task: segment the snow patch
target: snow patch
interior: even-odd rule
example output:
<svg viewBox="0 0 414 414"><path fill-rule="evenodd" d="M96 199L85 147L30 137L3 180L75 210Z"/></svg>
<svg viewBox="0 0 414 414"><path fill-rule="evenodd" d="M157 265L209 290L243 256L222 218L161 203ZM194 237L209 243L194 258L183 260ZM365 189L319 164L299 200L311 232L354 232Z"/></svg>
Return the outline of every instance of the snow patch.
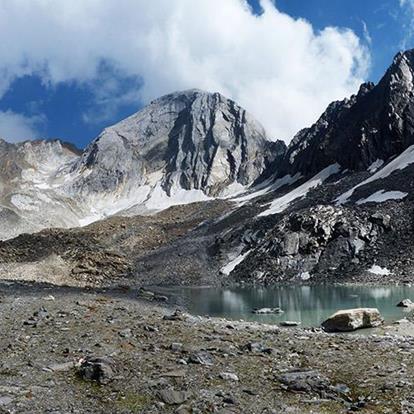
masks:
<svg viewBox="0 0 414 414"><path fill-rule="evenodd" d="M375 172L384 164L384 160L380 159L378 159L372 163L367 169L370 173L374 173Z"/></svg>
<svg viewBox="0 0 414 414"><path fill-rule="evenodd" d="M23 194L13 194L11 198L11 203L16 207L19 209L29 211L35 211L39 210L39 201L33 199L33 198Z"/></svg>
<svg viewBox="0 0 414 414"><path fill-rule="evenodd" d="M389 270L386 268L381 267L377 265L372 265L370 269L368 269L368 273L369 272L373 274L380 275L387 275L391 274L390 270Z"/></svg>
<svg viewBox="0 0 414 414"><path fill-rule="evenodd" d="M256 191L237 197L233 200L241 205L250 200L266 194L272 191L275 191L285 185L290 185L299 180L302 176L299 172L293 176L289 175L285 175L284 177L280 178L270 184L269 180L256 187Z"/></svg>
<svg viewBox="0 0 414 414"><path fill-rule="evenodd" d="M309 180L303 184L283 196L276 199L271 203L268 209L259 214L259 216L266 216L279 213L285 210L289 206L291 202L299 198L303 197L312 189L318 186L323 183L326 179L340 171L340 166L336 163L327 167L321 171Z"/></svg>
<svg viewBox="0 0 414 414"><path fill-rule="evenodd" d="M236 182L233 182L233 183L226 187L221 193L219 198L225 199L235 197L240 194L241 194L245 193L247 189L246 186Z"/></svg>
<svg viewBox="0 0 414 414"><path fill-rule="evenodd" d="M414 145L412 145L406 149L406 150L393 160L386 165L381 169L370 177L346 192L341 195L335 200L336 204L343 204L349 201L349 199L357 188L358 188L376 180L385 178L392 174L394 171L401 170L405 168L410 164L414 163Z"/></svg>
<svg viewBox="0 0 414 414"><path fill-rule="evenodd" d="M174 186L171 190L171 197L162 188L160 183L158 183L153 190L150 195L148 199L144 204L148 209L157 211L165 209L175 205L179 205L188 204L196 202L207 201L212 199L208 196L201 190L196 189L188 190L182 189L184 188Z"/></svg>
<svg viewBox="0 0 414 414"><path fill-rule="evenodd" d="M356 203L358 205L371 202L376 203L380 203L389 200L396 200L405 198L408 194L408 193L397 191L390 191L380 190L375 193L364 199L357 200Z"/></svg>
<svg viewBox="0 0 414 414"><path fill-rule="evenodd" d="M245 259L250 252L250 250L242 254L241 254L231 261L228 264L221 268L221 272L226 275L229 275L235 268L238 265Z"/></svg>

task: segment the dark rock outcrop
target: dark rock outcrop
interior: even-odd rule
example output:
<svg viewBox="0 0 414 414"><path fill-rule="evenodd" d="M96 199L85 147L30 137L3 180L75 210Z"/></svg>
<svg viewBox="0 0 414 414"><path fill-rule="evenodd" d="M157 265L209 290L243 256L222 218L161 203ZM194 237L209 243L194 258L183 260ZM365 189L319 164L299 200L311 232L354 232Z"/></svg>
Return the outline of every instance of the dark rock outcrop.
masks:
<svg viewBox="0 0 414 414"><path fill-rule="evenodd" d="M311 279L313 273L323 274L341 270L342 266L347 266L353 262L357 264L359 254L368 245L375 242L379 236L390 228L389 217L379 213L372 215L362 212L358 214L351 209L326 205L319 205L287 215L280 220L253 248L247 260L243 261L235 270L235 276L238 280L249 279L269 283L280 279L277 278L303 280Z"/></svg>
<svg viewBox="0 0 414 414"><path fill-rule="evenodd" d="M386 160L395 155L399 154L410 145L414 144L414 101L413 97L414 65L414 49L396 54L392 64L378 84L368 83L361 85L359 92L348 99L331 103L316 123L309 128L305 128L298 133L290 144L282 165L278 169L278 175L301 173L307 176L314 174L331 164L338 163L345 169L356 170L364 170L377 160Z"/></svg>

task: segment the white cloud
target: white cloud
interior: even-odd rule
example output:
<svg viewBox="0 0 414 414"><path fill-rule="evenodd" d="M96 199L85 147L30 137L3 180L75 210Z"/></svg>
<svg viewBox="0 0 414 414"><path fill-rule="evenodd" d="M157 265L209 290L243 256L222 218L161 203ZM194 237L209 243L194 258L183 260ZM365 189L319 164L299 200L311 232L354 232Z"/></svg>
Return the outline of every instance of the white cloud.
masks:
<svg viewBox="0 0 414 414"><path fill-rule="evenodd" d="M403 36L400 45L401 49L406 49L412 42L414 35L414 0L399 0L399 5L403 12L403 19L401 19L400 23L403 30Z"/></svg>
<svg viewBox="0 0 414 414"><path fill-rule="evenodd" d="M367 25L365 21L363 20L362 19L363 35L364 39L366 43L370 46L372 46L372 38Z"/></svg>
<svg viewBox="0 0 414 414"><path fill-rule="evenodd" d="M11 111L0 111L0 137L10 142L17 142L39 138L40 136L38 128L43 121L41 117L37 116L31 117L26 117Z"/></svg>
<svg viewBox="0 0 414 414"><path fill-rule="evenodd" d="M60 82L97 82L100 62L109 61L122 76L136 76L144 81L139 96L144 103L163 94L176 90L195 87L212 91L218 91L234 99L257 117L274 137L288 139L299 129L312 123L332 100L342 98L356 91L365 76L369 63L369 54L355 34L347 29L327 28L317 33L309 22L280 13L270 0L262 0L263 14L255 17L245 0L117 0L75 0L67 1L45 0L2 0L0 4L0 38L9 40L0 44L0 87L0 93L5 91L13 79L23 74L36 72L50 85Z"/></svg>

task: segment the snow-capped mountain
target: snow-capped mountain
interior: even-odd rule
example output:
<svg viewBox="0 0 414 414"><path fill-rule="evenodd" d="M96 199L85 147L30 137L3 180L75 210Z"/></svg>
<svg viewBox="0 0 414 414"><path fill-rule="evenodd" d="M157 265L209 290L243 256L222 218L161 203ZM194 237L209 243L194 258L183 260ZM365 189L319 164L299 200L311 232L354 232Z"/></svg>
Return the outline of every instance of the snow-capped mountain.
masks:
<svg viewBox="0 0 414 414"><path fill-rule="evenodd" d="M391 66L377 85L370 83L363 84L357 94L340 102L333 102L314 125L299 132L290 144L282 161L272 166L263 187L237 198L243 205L246 199L260 208L254 222L250 222L226 235L232 248L226 250L228 263L221 269L239 280L249 279L256 282L271 283L277 280L320 280L328 277L335 280L392 278L406 280L414 269L414 253L411 248L414 235L413 218L414 194L414 49L396 55Z"/></svg>
<svg viewBox="0 0 414 414"><path fill-rule="evenodd" d="M285 144L271 142L260 124L242 108L232 101L217 93L209 93L197 90L188 90L167 95L152 102L142 110L117 124L106 129L81 153L57 141L30 142L14 145L2 142L0 148L1 165L0 198L1 212L4 224L0 230L0 238L7 238L23 232L29 232L48 227L70 227L86 224L117 213L129 214L160 210L172 205L207 200L213 197L225 197L241 191L255 181L270 163L285 152Z"/></svg>
<svg viewBox="0 0 414 414"><path fill-rule="evenodd" d="M378 84L365 83L352 98L332 103L314 125L299 132L287 149L283 143L269 141L262 127L238 105L220 95L193 90L168 95L154 101L140 112L105 130L82 153L59 142L35 142L13 145L2 142L0 146L1 173L0 192L2 226L0 236L5 238L51 226L75 227L114 215L121 216L74 230L46 230L40 234L24 235L0 244L0 271L4 259L3 271L16 273L16 263L41 260L46 268L60 269L64 279L100 280L128 272L143 283L207 283L225 280L272 284L276 281L367 280L414 280L414 251L411 247L414 234L414 97L413 89L414 50L396 55L391 66ZM139 217L178 204L182 206L148 217Z"/></svg>

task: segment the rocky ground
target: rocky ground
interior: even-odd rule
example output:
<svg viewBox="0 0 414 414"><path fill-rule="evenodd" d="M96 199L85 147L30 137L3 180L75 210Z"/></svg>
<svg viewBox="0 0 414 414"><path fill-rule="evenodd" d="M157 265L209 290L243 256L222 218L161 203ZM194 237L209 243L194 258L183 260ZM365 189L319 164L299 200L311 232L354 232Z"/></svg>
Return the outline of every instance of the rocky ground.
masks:
<svg viewBox="0 0 414 414"><path fill-rule="evenodd" d="M414 367L414 337L397 336L398 330L380 328L375 335L326 334L316 329L283 328L252 323L201 318L174 312L174 307L164 307L138 298L131 290L91 290L0 282L0 413L230 413L342 413L359 411L363 413L414 413L413 383Z"/></svg>
<svg viewBox="0 0 414 414"><path fill-rule="evenodd" d="M226 199L171 207L155 215L127 217L118 216L99 221L85 227L66 229L48 229L32 234L22 234L15 238L0 242L0 273L2 279L25 280L75 286L106 286L116 284L200 284L205 282L212 283L217 277L219 266L207 256L208 245L213 242L216 232L223 228L210 230L210 226L234 207ZM210 268L215 270L215 278L205 270Z"/></svg>

